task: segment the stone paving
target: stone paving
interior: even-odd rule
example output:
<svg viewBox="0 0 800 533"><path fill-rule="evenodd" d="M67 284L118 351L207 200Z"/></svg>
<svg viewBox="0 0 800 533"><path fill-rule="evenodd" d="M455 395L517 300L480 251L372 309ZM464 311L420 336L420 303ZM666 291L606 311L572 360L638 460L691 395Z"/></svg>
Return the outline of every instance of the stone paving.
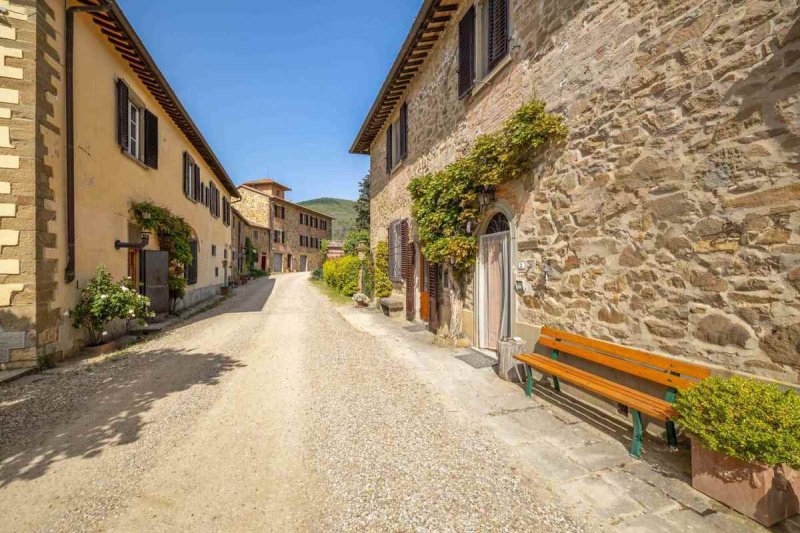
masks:
<svg viewBox="0 0 800 533"><path fill-rule="evenodd" d="M615 531L634 532L705 531L768 531L754 522L694 490L690 483L690 459L688 446L673 452L661 440L646 438L643 458L637 461L628 454L631 429L624 421L544 386L536 386L533 399L526 398L521 385L500 380L492 368L475 369L457 358L465 350L434 346L432 334L407 330L408 322L387 318L374 309L364 310L342 305L338 310L353 326L382 339L390 350L436 388L453 409L466 410L479 419L513 450L513 457L508 458L562 497L563 502L592 523ZM775 527L773 531L784 533L800 533L800 518L796 517Z"/></svg>

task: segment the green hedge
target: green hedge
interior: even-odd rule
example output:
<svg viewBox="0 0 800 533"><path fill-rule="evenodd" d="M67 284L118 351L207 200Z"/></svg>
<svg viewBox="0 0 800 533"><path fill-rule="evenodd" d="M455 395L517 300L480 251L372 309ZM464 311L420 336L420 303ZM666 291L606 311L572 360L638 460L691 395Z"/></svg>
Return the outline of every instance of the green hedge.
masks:
<svg viewBox="0 0 800 533"><path fill-rule="evenodd" d="M323 278L326 284L338 292L348 297L354 295L358 290L359 274L362 262L358 257L352 256L346 256L326 261L323 267Z"/></svg>
<svg viewBox="0 0 800 533"><path fill-rule="evenodd" d="M794 391L782 391L777 386L751 379L736 377L728 378L710 377L694 387L679 394L675 405L679 413L678 423L709 449L749 462L764 463L771 466L785 465L800 469L800 395Z"/></svg>
<svg viewBox="0 0 800 533"><path fill-rule="evenodd" d="M392 284L389 277L388 262L388 243L385 241L381 241L376 245L374 271L374 289L376 298L383 298L391 296L392 292Z"/></svg>

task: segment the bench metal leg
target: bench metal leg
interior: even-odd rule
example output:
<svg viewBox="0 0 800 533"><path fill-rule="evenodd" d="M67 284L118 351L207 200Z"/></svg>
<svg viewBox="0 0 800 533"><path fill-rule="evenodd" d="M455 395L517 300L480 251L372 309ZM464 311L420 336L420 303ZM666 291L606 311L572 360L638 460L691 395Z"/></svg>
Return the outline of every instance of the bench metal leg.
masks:
<svg viewBox="0 0 800 533"><path fill-rule="evenodd" d="M556 376L552 376L554 389L555 390L559 392L561 391L560 386L560 381L558 377ZM559 350L553 350L551 356L552 360L558 360L559 356Z"/></svg>
<svg viewBox="0 0 800 533"><path fill-rule="evenodd" d="M533 377L532 370L530 366L526 365L526 375L527 379L526 384L526 396L531 398L533 390Z"/></svg>
<svg viewBox="0 0 800 533"><path fill-rule="evenodd" d="M678 444L677 439L677 434L674 422L672 421L666 421L666 434L668 446L672 448L677 448ZM677 390L674 388L669 388L666 393L665 399L669 402L674 404L676 399Z"/></svg>
<svg viewBox="0 0 800 533"><path fill-rule="evenodd" d="M671 448L677 448L678 444L677 433L674 422L670 421L666 421L666 433L668 446Z"/></svg>
<svg viewBox="0 0 800 533"><path fill-rule="evenodd" d="M641 414L639 411L633 410L631 411L633 422L633 435L630 455L636 458L641 458L641 454L643 443L643 426Z"/></svg>

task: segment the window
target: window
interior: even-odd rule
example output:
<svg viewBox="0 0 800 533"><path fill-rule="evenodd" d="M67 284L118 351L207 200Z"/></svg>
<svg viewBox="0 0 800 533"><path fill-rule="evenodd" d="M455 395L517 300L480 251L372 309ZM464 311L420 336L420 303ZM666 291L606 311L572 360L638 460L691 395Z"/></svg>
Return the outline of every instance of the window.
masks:
<svg viewBox="0 0 800 533"><path fill-rule="evenodd" d="M484 0L475 4L464 16L459 24L459 44L458 57L459 61L458 76L458 86L459 96L462 97L470 93L476 83L488 76L509 54L509 17L508 0Z"/></svg>
<svg viewBox="0 0 800 533"><path fill-rule="evenodd" d="M254 230L253 233L253 241L258 240L258 230Z"/></svg>
<svg viewBox="0 0 800 533"><path fill-rule="evenodd" d="M273 242L276 243L281 243L281 244L285 243L285 232L280 230L275 230L273 234Z"/></svg>
<svg viewBox="0 0 800 533"><path fill-rule="evenodd" d="M152 168L158 168L158 146L159 142L158 127L158 120L156 116L145 108L131 92L128 86L121 80L117 80L117 140L123 152Z"/></svg>
<svg viewBox="0 0 800 533"><path fill-rule="evenodd" d="M219 277L219 267L215 267L215 277Z"/></svg>
<svg viewBox="0 0 800 533"><path fill-rule="evenodd" d="M386 148L386 164L387 174L391 173L407 156L408 140L408 108L406 102L401 106L398 119L390 125L387 131Z"/></svg>
<svg viewBox="0 0 800 533"><path fill-rule="evenodd" d="M129 100L128 105L128 115L129 119L128 124L128 142L127 153L135 158L139 159L139 155L140 115L140 110L134 103Z"/></svg>
<svg viewBox="0 0 800 533"><path fill-rule="evenodd" d="M283 206L275 205L274 208L274 214L276 218L285 219L285 207Z"/></svg>
<svg viewBox="0 0 800 533"><path fill-rule="evenodd" d="M216 252L217 252L216 245L212 245L211 250L211 254L212 256L216 256L217 255Z"/></svg>
<svg viewBox="0 0 800 533"><path fill-rule="evenodd" d="M401 221L395 221L390 224L388 232L389 254L389 274L391 279L397 281L402 279L402 250L401 227Z"/></svg>
<svg viewBox="0 0 800 533"><path fill-rule="evenodd" d="M183 191L187 198L194 200L193 194L194 188L194 178L193 180L195 162L187 152L183 152Z"/></svg>

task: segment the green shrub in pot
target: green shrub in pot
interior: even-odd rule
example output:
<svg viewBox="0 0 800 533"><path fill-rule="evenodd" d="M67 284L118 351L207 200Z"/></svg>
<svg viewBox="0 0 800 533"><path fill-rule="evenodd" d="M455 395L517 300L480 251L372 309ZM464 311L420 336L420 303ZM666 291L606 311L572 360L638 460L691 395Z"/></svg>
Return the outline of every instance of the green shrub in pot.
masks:
<svg viewBox="0 0 800 533"><path fill-rule="evenodd" d="M675 406L679 414L678 423L708 449L750 463L758 463L770 466L785 465L795 469L800 469L800 395L793 390L783 391L775 385L740 377L723 378L711 377L692 388L681 392L678 396Z"/></svg>

